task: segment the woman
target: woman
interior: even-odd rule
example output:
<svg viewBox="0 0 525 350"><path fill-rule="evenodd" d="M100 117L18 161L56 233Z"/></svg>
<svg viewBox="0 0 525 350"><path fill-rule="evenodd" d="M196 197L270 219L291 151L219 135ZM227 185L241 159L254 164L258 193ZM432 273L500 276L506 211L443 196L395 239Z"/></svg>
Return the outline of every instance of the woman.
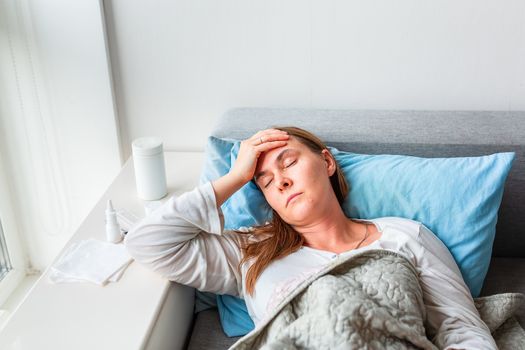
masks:
<svg viewBox="0 0 525 350"><path fill-rule="evenodd" d="M351 255L369 249L388 249L400 253L412 262L418 272L427 314L426 327L427 333L438 347L449 349L497 349L486 323L481 320L470 293L451 254L441 241L420 222L397 217L387 217L370 220L354 219L345 216L342 205L348 191L346 182L339 166L324 144L316 136L302 129L291 127L278 127L260 131L242 142L236 162L228 174L178 197L172 197L161 207L134 227L127 235L125 243L130 253L138 262L146 265L171 280L205 291L239 296L245 299L250 314L256 325L280 301L283 288L288 288L340 255ZM255 181L273 210L272 222L248 232L223 231L223 217L219 206L249 181Z"/></svg>

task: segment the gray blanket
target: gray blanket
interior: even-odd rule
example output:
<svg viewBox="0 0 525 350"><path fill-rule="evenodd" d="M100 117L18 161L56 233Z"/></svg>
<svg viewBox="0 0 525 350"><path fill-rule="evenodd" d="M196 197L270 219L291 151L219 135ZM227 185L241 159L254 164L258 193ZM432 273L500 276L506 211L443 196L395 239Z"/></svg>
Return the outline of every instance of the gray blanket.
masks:
<svg viewBox="0 0 525 350"><path fill-rule="evenodd" d="M383 250L369 250L351 257L340 257L320 271L304 280L294 291L284 298L268 317L259 323L255 329L237 341L230 350L250 349L402 349L438 349L427 337L423 323L426 317L422 291L419 284L417 272L411 263L403 256L394 252ZM525 332L512 316L520 305L525 296L519 293L506 293L487 297L474 299L481 316L491 331L500 349L525 349Z"/></svg>

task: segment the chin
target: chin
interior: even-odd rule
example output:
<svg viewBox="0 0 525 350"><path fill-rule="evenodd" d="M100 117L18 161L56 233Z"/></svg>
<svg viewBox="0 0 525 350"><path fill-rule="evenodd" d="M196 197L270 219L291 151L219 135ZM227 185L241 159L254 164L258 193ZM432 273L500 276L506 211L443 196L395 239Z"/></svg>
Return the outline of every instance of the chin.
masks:
<svg viewBox="0 0 525 350"><path fill-rule="evenodd" d="M289 223L292 224L296 224L304 222L311 218L314 213L314 211L309 208L293 208L298 210L295 210L288 216L289 220L285 220Z"/></svg>

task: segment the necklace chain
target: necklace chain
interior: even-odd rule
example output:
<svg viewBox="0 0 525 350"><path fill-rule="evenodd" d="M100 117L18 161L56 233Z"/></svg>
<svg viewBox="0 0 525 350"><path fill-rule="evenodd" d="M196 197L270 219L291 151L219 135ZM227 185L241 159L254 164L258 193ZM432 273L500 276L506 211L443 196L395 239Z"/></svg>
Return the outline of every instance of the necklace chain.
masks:
<svg viewBox="0 0 525 350"><path fill-rule="evenodd" d="M366 230L364 238L362 239L354 249L354 250L359 248L360 245L365 241L368 236L368 224L365 223Z"/></svg>

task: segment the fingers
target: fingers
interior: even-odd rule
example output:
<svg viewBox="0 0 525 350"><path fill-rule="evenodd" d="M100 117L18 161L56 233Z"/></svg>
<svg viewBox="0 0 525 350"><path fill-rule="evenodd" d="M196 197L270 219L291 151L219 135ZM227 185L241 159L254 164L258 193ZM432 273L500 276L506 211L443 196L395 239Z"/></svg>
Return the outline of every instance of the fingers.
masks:
<svg viewBox="0 0 525 350"><path fill-rule="evenodd" d="M241 142L237 158L230 172L242 180L246 182L253 178L259 156L265 152L275 148L285 146L290 137L287 132L275 129L266 129L256 133L251 137Z"/></svg>
<svg viewBox="0 0 525 350"><path fill-rule="evenodd" d="M281 144L285 141L288 140L289 136L287 132L276 129L267 129L258 132L252 136L249 140L250 140L252 145L263 149L271 148L273 146L274 148L276 144Z"/></svg>

